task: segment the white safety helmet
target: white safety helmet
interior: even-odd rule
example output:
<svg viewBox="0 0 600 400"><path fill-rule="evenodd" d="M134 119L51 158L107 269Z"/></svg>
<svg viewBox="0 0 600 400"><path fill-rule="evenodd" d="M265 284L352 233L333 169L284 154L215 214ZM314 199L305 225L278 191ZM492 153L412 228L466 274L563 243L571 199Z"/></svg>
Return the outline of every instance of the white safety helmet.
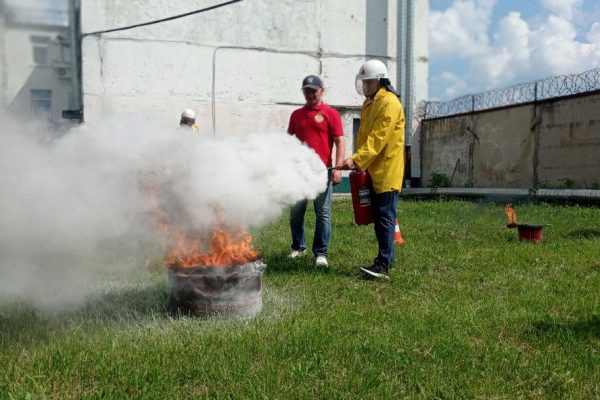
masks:
<svg viewBox="0 0 600 400"><path fill-rule="evenodd" d="M181 117L183 118L187 118L195 120L196 119L196 115L194 111L190 109L186 109L182 112Z"/></svg>
<svg viewBox="0 0 600 400"><path fill-rule="evenodd" d="M195 124L196 116L195 112L190 109L186 109L182 112L180 120L180 125L191 125Z"/></svg>
<svg viewBox="0 0 600 400"><path fill-rule="evenodd" d="M362 96L366 96L363 89L363 80L372 79L383 79L381 78L389 79L388 72L386 65L379 60L373 59L367 61L361 66L357 75L355 83L357 92Z"/></svg>

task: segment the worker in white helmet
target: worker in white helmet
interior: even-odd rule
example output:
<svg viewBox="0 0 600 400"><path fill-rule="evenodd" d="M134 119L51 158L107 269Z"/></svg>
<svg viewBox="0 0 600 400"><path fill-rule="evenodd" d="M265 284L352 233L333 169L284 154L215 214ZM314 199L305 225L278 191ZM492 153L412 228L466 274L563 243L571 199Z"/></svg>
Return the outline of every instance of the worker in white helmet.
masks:
<svg viewBox="0 0 600 400"><path fill-rule="evenodd" d="M337 167L341 169L355 169L368 172L372 182L371 201L374 218L374 227L379 249L378 254L371 266L361 268L361 271L369 277L386 278L393 259L394 252L393 248L398 194L401 190L404 172L404 137L405 119L403 109L396 92L390 82L387 69L384 63L378 60L368 60L360 68L356 78L356 87L359 94L366 97L361 110L361 121L355 145L356 152Z"/></svg>
<svg viewBox="0 0 600 400"><path fill-rule="evenodd" d="M196 133L198 131L198 127L196 124L196 116L195 112L191 109L184 109L181 115L180 122L180 127L187 127L191 128L192 132Z"/></svg>

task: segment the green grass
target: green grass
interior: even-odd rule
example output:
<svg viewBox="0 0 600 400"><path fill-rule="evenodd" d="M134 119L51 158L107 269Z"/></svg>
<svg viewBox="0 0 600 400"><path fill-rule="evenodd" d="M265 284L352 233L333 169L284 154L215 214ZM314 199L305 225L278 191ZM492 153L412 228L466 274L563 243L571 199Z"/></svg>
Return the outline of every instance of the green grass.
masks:
<svg viewBox="0 0 600 400"><path fill-rule="evenodd" d="M46 317L23 303L0 307L0 398L157 398L165 398L374 399L532 398L581 399L600 398L600 212L599 208L540 204L516 204L519 222L552 224L546 227L542 244L518 242L516 230L506 230L503 205L494 203L401 201L399 217L406 244L397 247L397 257L388 282L363 281L357 267L370 263L377 249L372 227L357 227L352 224L351 204L345 200L334 202L334 225L330 254L331 272L315 271L312 257L288 261L289 235L286 216L255 233L255 243L268 267L264 279L264 309L257 318L245 320L174 318L165 313L166 296L164 276L140 271L126 282L105 287L81 309ZM310 242L315 219L309 209L307 227Z"/></svg>

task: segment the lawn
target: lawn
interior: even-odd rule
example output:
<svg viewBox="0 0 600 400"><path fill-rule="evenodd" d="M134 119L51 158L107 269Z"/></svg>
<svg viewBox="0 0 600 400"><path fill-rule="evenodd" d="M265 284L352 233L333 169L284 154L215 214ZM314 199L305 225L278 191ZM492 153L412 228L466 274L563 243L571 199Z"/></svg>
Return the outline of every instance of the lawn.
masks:
<svg viewBox="0 0 600 400"><path fill-rule="evenodd" d="M515 204L520 223L547 223L542 244L518 242L516 230L507 230L503 205L489 202L440 201L400 201L399 218L406 243L397 247L397 257L388 282L364 281L357 268L370 263L377 249L372 227L354 227L350 201L338 200L334 203L333 234L330 252L331 271L314 270L312 257L288 261L289 233L287 216L254 233L256 245L268 266L264 278L264 308L256 318L244 320L204 320L170 316L165 312L166 294L164 274L140 271L116 278L79 309L50 316L39 313L25 303L3 304L0 309L0 398L112 398L156 398L373 399L423 398L428 399L479 398L600 399L600 208L542 204ZM310 244L315 220L309 208L308 228Z"/></svg>

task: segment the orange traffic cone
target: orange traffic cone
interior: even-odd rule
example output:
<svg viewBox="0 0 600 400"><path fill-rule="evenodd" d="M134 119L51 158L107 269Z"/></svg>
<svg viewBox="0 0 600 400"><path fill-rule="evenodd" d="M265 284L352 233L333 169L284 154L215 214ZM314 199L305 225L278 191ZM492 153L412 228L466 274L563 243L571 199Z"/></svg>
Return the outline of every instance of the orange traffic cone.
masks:
<svg viewBox="0 0 600 400"><path fill-rule="evenodd" d="M395 244L401 244L405 243L405 241L402 236L399 227L398 221L396 218L395 224L394 243Z"/></svg>

